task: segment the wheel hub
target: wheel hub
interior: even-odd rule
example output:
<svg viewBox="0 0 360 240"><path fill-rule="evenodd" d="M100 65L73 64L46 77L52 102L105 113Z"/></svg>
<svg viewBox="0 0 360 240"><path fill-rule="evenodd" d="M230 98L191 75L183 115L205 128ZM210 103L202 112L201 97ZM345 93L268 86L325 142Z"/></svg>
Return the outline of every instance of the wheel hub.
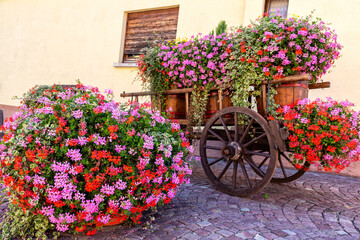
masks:
<svg viewBox="0 0 360 240"><path fill-rule="evenodd" d="M230 142L228 145L224 146L222 150L222 154L225 158L229 158L230 160L237 161L243 154L243 150L240 144L236 142Z"/></svg>

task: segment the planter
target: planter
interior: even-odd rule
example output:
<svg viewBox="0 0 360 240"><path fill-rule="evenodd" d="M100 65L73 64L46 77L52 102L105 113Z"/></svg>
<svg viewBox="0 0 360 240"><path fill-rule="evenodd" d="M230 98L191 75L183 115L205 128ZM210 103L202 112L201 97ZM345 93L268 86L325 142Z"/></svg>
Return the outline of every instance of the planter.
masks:
<svg viewBox="0 0 360 240"><path fill-rule="evenodd" d="M172 110L168 112L169 119L186 119L186 103L185 94L181 93L177 93L179 94L172 94L166 95L165 105L165 109L168 110L170 107L171 109ZM177 89L177 87L176 85L172 85L171 84L170 89Z"/></svg>
<svg viewBox="0 0 360 240"><path fill-rule="evenodd" d="M308 97L309 85L309 84L308 80L300 80L298 81L294 81L287 83L281 83L276 86L274 86L274 88L277 92L277 93L274 97L275 103L280 105L282 107L286 105L292 104L299 100L303 99ZM267 98L266 94L263 93L266 91L262 91L262 95L256 99L257 101L257 108L259 113L264 116L266 115L266 110Z"/></svg>
<svg viewBox="0 0 360 240"><path fill-rule="evenodd" d="M165 110L172 109L168 113L170 119L187 119L186 110L186 101L185 92L189 93L189 103L191 100L191 91L186 91L189 89L184 88L182 92L176 93L166 94L165 106ZM212 117L215 113L223 108L232 106L231 99L228 91L222 91L221 102L218 95L220 95L218 90L210 90L206 110L204 114L204 119L208 119ZM178 89L175 87L171 87L171 89Z"/></svg>
<svg viewBox="0 0 360 240"><path fill-rule="evenodd" d="M211 118L216 112L226 107L228 107L232 106L231 99L229 95L230 94L225 91L226 92L222 92L221 103L219 97L219 92L216 90L212 90L214 91L210 91L207 105L205 113L204 118L207 119Z"/></svg>

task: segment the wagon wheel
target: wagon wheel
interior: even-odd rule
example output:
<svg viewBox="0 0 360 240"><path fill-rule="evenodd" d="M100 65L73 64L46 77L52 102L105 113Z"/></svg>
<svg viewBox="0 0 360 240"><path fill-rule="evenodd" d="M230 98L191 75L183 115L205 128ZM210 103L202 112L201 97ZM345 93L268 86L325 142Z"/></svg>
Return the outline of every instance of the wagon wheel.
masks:
<svg viewBox="0 0 360 240"><path fill-rule="evenodd" d="M207 176L217 189L228 194L238 196L249 196L257 192L269 183L276 168L277 156L277 150L274 145L269 126L264 118L258 113L247 108L239 107L228 107L216 113L206 124L202 133L200 144L200 152L202 165ZM263 165L266 166L261 169L257 167L257 163L258 159L252 160L256 158L266 158Z"/></svg>
<svg viewBox="0 0 360 240"><path fill-rule="evenodd" d="M290 152L282 152L278 151L278 157L280 168L274 175L272 179L271 180L272 183L285 183L293 181L301 177L306 171L309 168L310 164L308 161L304 161L304 163L302 164L300 169L296 168L293 163L289 155Z"/></svg>
<svg viewBox="0 0 360 240"><path fill-rule="evenodd" d="M301 177L306 172L310 165L310 163L306 161L304 161L299 169L295 167L289 155L290 152L286 151L287 152L282 152L278 151L278 165L279 167L275 172L270 182L273 183L287 183L295 180ZM254 168L253 169L258 175L262 175L260 174L262 173L257 170L258 169L262 169L263 165L266 160L265 158L259 165L255 163L257 167L257 169Z"/></svg>

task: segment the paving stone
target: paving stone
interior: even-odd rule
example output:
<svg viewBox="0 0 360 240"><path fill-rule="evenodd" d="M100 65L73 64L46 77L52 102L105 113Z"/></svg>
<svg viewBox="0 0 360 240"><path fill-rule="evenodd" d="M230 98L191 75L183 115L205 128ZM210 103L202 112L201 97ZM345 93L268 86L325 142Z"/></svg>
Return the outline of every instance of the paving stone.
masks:
<svg viewBox="0 0 360 240"><path fill-rule="evenodd" d="M237 233L234 235L242 239L248 239L252 237L252 235L245 231L244 231Z"/></svg>
<svg viewBox="0 0 360 240"><path fill-rule="evenodd" d="M222 239L224 237L222 235L215 233L211 233L208 237L209 239L216 240Z"/></svg>
<svg viewBox="0 0 360 240"><path fill-rule="evenodd" d="M225 237L228 237L234 234L234 233L227 230L222 229L222 230L217 231L217 233Z"/></svg>
<svg viewBox="0 0 360 240"><path fill-rule="evenodd" d="M267 239L259 234L256 234L254 238L256 240L267 240Z"/></svg>
<svg viewBox="0 0 360 240"><path fill-rule="evenodd" d="M183 236L184 239L191 240L197 240L201 238L202 237L197 234L193 232L190 232L184 235Z"/></svg>
<svg viewBox="0 0 360 240"><path fill-rule="evenodd" d="M197 224L201 227L204 227L212 225L211 224L211 223L207 221L204 221L196 223Z"/></svg>
<svg viewBox="0 0 360 240"><path fill-rule="evenodd" d="M281 230L284 232L290 235L296 235L296 233L290 230Z"/></svg>
<svg viewBox="0 0 360 240"><path fill-rule="evenodd" d="M210 233L210 232L203 229L200 229L193 231L200 236L205 237L209 235Z"/></svg>

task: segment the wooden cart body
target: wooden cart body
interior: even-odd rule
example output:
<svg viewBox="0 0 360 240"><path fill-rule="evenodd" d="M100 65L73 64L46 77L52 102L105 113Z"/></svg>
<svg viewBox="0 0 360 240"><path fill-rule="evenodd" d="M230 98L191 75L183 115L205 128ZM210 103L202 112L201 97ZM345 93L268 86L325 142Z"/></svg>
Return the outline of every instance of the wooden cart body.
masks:
<svg viewBox="0 0 360 240"><path fill-rule="evenodd" d="M228 194L232 195L245 197L254 194L259 191L270 182L279 183L283 183L292 181L303 175L309 166L309 162L305 162L300 168L295 168L290 157L286 146L287 136L287 132L278 121L269 121L265 118L264 113L262 115L255 111L247 108L233 106L224 108L222 101L219 101L218 110L211 118L205 119L200 140L199 149L202 165L207 176L217 189ZM268 93L269 84L275 84L294 83L310 79L308 75L297 75L275 80L270 83L262 82L261 87L262 97L260 100L265 110L269 103L267 91ZM187 117L189 113L190 95L193 91L192 87L183 89L174 89L165 91L163 95L183 94L185 99L185 113ZM120 97L129 97L138 102L138 97L157 94L152 92L140 92L124 93ZM331 87L329 82L309 84L309 89L326 88ZM189 125L188 119L174 119L184 126ZM222 90L218 88L213 88L212 91L217 91L219 100L222 98ZM243 123L238 123L239 119L245 119ZM277 166L279 166L279 170L275 171Z"/></svg>

